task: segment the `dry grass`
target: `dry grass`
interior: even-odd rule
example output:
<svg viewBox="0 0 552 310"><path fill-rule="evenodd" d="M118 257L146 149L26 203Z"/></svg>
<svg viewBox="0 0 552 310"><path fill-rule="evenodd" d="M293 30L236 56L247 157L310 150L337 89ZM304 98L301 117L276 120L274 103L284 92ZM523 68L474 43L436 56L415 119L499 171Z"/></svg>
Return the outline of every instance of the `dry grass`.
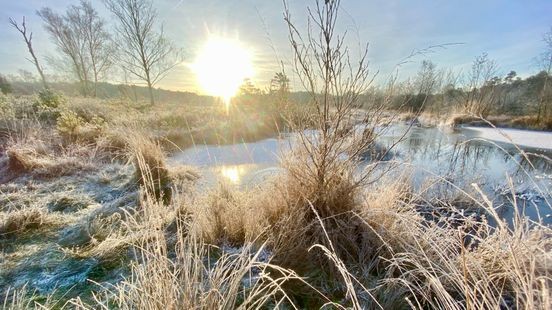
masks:
<svg viewBox="0 0 552 310"><path fill-rule="evenodd" d="M538 116L532 115L534 116L525 116L515 117L509 122L512 128L527 128L545 130L552 130L552 117L545 118L545 117L539 120Z"/></svg>
<svg viewBox="0 0 552 310"><path fill-rule="evenodd" d="M34 297L38 294L29 290L27 286L23 286L23 287L17 290L9 289L4 293L4 297L2 305L2 309L7 310L17 310L40 309L50 309L60 306L54 301L52 296L48 296L44 301L39 302L34 300Z"/></svg>
<svg viewBox="0 0 552 310"><path fill-rule="evenodd" d="M221 250L209 246L192 237L184 237L186 229L179 226L176 236L177 240L173 258L169 258L169 251L164 235L159 233L154 236L154 240L143 247L140 252L140 264L133 267L132 277L112 287L108 287L105 293L97 296L97 305L86 306L79 300L72 301L73 304L83 308L91 309L99 306L107 308L111 305L121 309L261 309L270 302L274 305L282 301L283 297L276 297L281 292L280 285L285 279L271 279L267 271L271 268L270 264L261 261L263 252L262 248L255 250L250 247L243 247L234 254L213 254ZM294 275L288 272L288 278ZM250 277L254 274L259 276Z"/></svg>
<svg viewBox="0 0 552 310"><path fill-rule="evenodd" d="M23 173L30 173L36 176L50 178L62 176L82 171L92 170L96 167L97 159L97 150L87 145L73 144L64 146L61 139L53 129L37 121L32 121L19 120L10 122L7 138L0 140L3 146L2 150L7 158L7 170L5 174L19 175Z"/></svg>
<svg viewBox="0 0 552 310"><path fill-rule="evenodd" d="M66 249L68 253L77 257L93 257L105 263L111 263L127 259L128 253L134 248L151 241L158 232L173 229L170 233L174 233L174 223L184 217L183 206L188 205L194 182L198 176L191 168L185 166L167 167L169 186L166 190L170 192L171 199L166 199L167 196L158 197L152 189L156 189L159 183L151 177L155 174L148 170L144 174L147 184L143 184L134 192L128 192L126 197L121 197L122 206L105 214L101 213L94 217L88 218L88 230L91 235L91 241L84 247L72 249ZM151 169L143 163L136 168Z"/></svg>
<svg viewBox="0 0 552 310"><path fill-rule="evenodd" d="M138 134L128 134L129 155L135 167L137 181L147 192L158 199L163 199L170 202L171 196L171 188L170 190L171 179L165 161L165 155L159 144L155 142L151 139L144 135Z"/></svg>
<svg viewBox="0 0 552 310"><path fill-rule="evenodd" d="M472 122L482 121L480 117L478 117L466 114L453 114L446 122L446 124L451 127L458 127L459 125L466 124Z"/></svg>
<svg viewBox="0 0 552 310"><path fill-rule="evenodd" d="M523 223L526 227L517 227L510 231L507 227L501 227L496 231L485 225L474 234L468 234L462 231L433 225L428 228L421 221L417 221L403 215L399 217L402 230L390 233L382 234L382 239L393 255L387 262L389 267L386 282L405 287L410 291L410 301L414 307L419 308L430 306L431 308L468 309L511 307L527 309L544 309L550 297L550 264L552 256L548 250L550 246L549 235L551 229L545 228L529 229L528 222ZM466 218L466 225L476 225Z"/></svg>
<svg viewBox="0 0 552 310"><path fill-rule="evenodd" d="M38 148L34 145L24 144L14 144L9 146L6 153L8 158L8 168L9 172L17 174L26 173L32 173L40 177L53 178L71 174L76 172L94 169L95 165L91 159L86 157L91 154L79 154L80 151L87 153L88 150L79 150L80 149L65 150L64 154L55 154L50 150L45 150Z"/></svg>
<svg viewBox="0 0 552 310"><path fill-rule="evenodd" d="M40 208L33 207L32 207L6 212L0 212L0 238L22 234L31 230L36 230L41 228L54 222L47 212Z"/></svg>
<svg viewBox="0 0 552 310"><path fill-rule="evenodd" d="M489 126L490 123L497 127L526 129L541 130L552 130L552 120L546 119L540 119L535 115L518 116L504 115L491 115L484 118L475 115L460 113L451 115L447 120L446 124L451 127L456 127L461 125L476 126Z"/></svg>
<svg viewBox="0 0 552 310"><path fill-rule="evenodd" d="M124 225L101 243L93 247L87 255L93 255L101 259L108 259L116 253L123 256L128 246L132 246L137 260L132 266L132 273L130 277L114 285L107 285L94 295L94 301L84 301L79 298L69 300L64 306L70 308L91 309L116 307L122 309L188 309L192 308L223 309L261 309L271 305L291 302L281 287L284 282L299 277L292 271L270 264L270 259L264 245L257 247L250 243L242 244L229 254L218 247L205 243L201 237L202 231L196 229L201 226L201 215L194 218L183 216L178 206L186 203L184 194L177 195L170 205L165 205L145 191L140 211L124 216ZM167 235L166 230L169 226L174 226Z"/></svg>
<svg viewBox="0 0 552 310"><path fill-rule="evenodd" d="M513 228L497 217L496 228L467 216L461 230L428 222L415 209L414 194L404 181L388 180L356 197L349 211L329 217L321 217L314 206L305 201L298 184L281 176L257 189L244 193L221 188L209 194L204 200L181 193L174 196L170 205L166 205L144 191L140 211L119 218L123 224L101 241L93 245L86 254L105 260L127 256L129 245L137 255L131 278L97 292L95 302L73 299L65 306L90 309L99 307L140 308L180 307L189 308L244 308L273 307L279 303L321 306L332 300L339 302L328 304L338 308L349 306L356 309L400 307L470 309L512 307L527 309L545 309L550 300L551 262L550 229L518 216ZM472 197L492 218L497 215L484 196ZM209 244L234 244L237 250L230 255ZM333 266L331 273L315 274L323 266ZM264 253L272 253L273 259L267 261ZM288 269L279 268L273 263L284 264ZM304 202L311 210L302 208Z"/></svg>

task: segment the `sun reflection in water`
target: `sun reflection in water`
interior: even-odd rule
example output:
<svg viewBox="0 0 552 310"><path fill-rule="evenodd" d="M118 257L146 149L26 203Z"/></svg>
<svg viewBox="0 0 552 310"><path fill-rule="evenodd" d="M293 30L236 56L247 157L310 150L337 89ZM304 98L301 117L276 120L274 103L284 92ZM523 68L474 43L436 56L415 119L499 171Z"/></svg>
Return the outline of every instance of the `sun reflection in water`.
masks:
<svg viewBox="0 0 552 310"><path fill-rule="evenodd" d="M244 171L243 167L237 166L223 166L221 169L221 175L229 181L234 184L238 184L240 182L241 178L244 173Z"/></svg>

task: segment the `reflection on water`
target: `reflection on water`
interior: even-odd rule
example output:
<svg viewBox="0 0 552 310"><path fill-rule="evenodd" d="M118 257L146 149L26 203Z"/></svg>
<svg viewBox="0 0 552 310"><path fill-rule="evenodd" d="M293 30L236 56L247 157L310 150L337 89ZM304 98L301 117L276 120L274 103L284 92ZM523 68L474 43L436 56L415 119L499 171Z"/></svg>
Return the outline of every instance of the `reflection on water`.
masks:
<svg viewBox="0 0 552 310"><path fill-rule="evenodd" d="M286 136L279 139L268 139L256 142L230 145L200 145L187 149L171 158L172 161L193 165L202 169L202 177L201 181L207 186L211 186L219 181L222 181L239 186L245 186L258 184L260 179L273 174L277 171L278 164L282 154L289 150L291 136Z"/></svg>
<svg viewBox="0 0 552 310"><path fill-rule="evenodd" d="M511 191L513 184L515 199L532 196L527 205L532 204L538 208L552 203L552 160L552 151L523 148L524 154L510 144L486 142L476 138L471 131L449 131L437 128L411 128L401 125L395 125L383 129L383 134L377 141L379 145L388 148L395 145L392 151L392 160L381 165L398 165L397 173L408 172L414 188L426 188L428 183L432 184L429 193L441 198L453 195L455 191L472 188L471 184L476 183L492 199ZM221 179L238 186L246 186L258 184L261 176L271 175L278 171L279 160L290 148L295 136L290 134L279 139L268 139L256 142L222 146L216 145L200 145L186 150L174 156L172 160L201 167L203 174L203 182L208 186L216 183ZM550 214L550 210L546 210L545 216ZM552 223L552 217L545 221Z"/></svg>
<svg viewBox="0 0 552 310"><path fill-rule="evenodd" d="M542 219L545 224L552 225L551 207L552 203L552 155L550 151L525 148L521 150L510 144L484 141L475 137L464 131L450 132L435 128L412 128L410 133L394 148L394 160L392 164L397 165L393 172L399 175L406 171L416 192L421 192L424 200L447 199L457 197L459 193L467 192L477 199L481 199L480 194L474 191L473 183L477 184L493 203L500 215L510 220L513 216L512 205L515 201L524 215L536 220ZM378 142L391 147L404 133L404 126L393 126Z"/></svg>
<svg viewBox="0 0 552 310"><path fill-rule="evenodd" d="M416 178L424 179L430 174L446 178L456 183L480 181L484 183L497 185L505 180L507 175L513 178L521 184L529 178L538 179L552 173L552 162L547 157L552 155L544 150L535 155L534 150L526 149L525 157L512 145L501 145L474 139L463 132L448 132L435 128L412 128L410 133L394 148L395 160L406 163L414 168ZM405 126L393 126L378 142L389 147L398 141L406 130ZM419 183L423 180L417 179L414 183Z"/></svg>
<svg viewBox="0 0 552 310"><path fill-rule="evenodd" d="M182 152L175 155L172 159L179 162L183 162L201 167L210 167L226 165L262 164L273 165L278 164L278 159L282 151L286 149L287 136L282 139L267 139L256 142L248 143L243 143L228 145L197 145L187 149Z"/></svg>
<svg viewBox="0 0 552 310"><path fill-rule="evenodd" d="M233 184L239 184L242 176L243 176L246 170L244 167L240 166L223 166L221 167L220 168L220 173L222 176Z"/></svg>

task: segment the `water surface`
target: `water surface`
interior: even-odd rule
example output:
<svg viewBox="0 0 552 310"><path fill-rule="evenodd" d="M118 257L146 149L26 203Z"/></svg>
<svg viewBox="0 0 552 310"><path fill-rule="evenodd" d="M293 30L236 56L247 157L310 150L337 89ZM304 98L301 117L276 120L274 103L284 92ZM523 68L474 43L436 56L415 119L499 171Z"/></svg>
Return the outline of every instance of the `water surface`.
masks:
<svg viewBox="0 0 552 310"><path fill-rule="evenodd" d="M379 163L382 167L390 165L394 167L392 173L401 174L408 173L412 186L420 190L430 188L426 192L437 197L452 195L459 190L473 189L472 184L477 184L492 200L502 196L501 204L508 204L506 196L516 197L516 202L523 205L526 215L536 219L542 217L545 223L552 224L550 213L552 177L552 150L541 148L518 147L503 141L487 141L481 136L479 131L467 128L458 130L414 127L401 124L379 129L382 135L376 140L380 148L390 148L390 153L385 162ZM260 183L266 176L279 172L279 163L293 145L296 134L285 134L280 137L251 143L242 143L230 145L197 145L173 156L172 161L196 166L200 168L204 177L202 181L205 186L210 186L222 180L240 187L253 186ZM507 215L511 208L503 208L502 212ZM360 167L369 163L359 163ZM527 135L532 135L528 130Z"/></svg>

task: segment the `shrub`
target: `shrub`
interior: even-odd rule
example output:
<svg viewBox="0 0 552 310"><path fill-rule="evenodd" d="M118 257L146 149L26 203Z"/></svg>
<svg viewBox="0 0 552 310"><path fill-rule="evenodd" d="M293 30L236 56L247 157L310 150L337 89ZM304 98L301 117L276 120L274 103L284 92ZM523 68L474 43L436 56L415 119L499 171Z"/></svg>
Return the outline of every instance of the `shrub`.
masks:
<svg viewBox="0 0 552 310"><path fill-rule="evenodd" d="M118 105L113 105L106 101L101 100L97 99L87 98L71 98L70 102L67 102L67 108L76 113L80 117L89 123L93 122L93 118L101 118L102 120L109 121L114 117L118 117L123 115L127 116L130 112L130 111Z"/></svg>
<svg viewBox="0 0 552 310"><path fill-rule="evenodd" d="M0 75L0 93L3 94L8 94L12 92L12 88L11 85L4 76Z"/></svg>
<svg viewBox="0 0 552 310"><path fill-rule="evenodd" d="M34 110L38 115L41 120L48 122L55 122L60 114L59 109L60 105L65 104L65 98L60 94L53 91L49 89L43 89L38 93L38 97L35 101L33 105Z"/></svg>
<svg viewBox="0 0 552 310"><path fill-rule="evenodd" d="M56 129L62 137L71 139L72 140L76 140L80 129L85 124L84 120L75 113L71 111L62 111L57 119Z"/></svg>
<svg viewBox="0 0 552 310"><path fill-rule="evenodd" d="M61 104L65 103L65 98L60 94L50 89L45 89L41 90L38 94L38 99L35 105L41 108L49 108L54 109L58 108Z"/></svg>
<svg viewBox="0 0 552 310"><path fill-rule="evenodd" d="M62 111L57 119L56 128L59 134L65 139L71 142L79 141L94 142L99 138L104 131L106 126L106 122L103 118L96 116L91 117L90 121L87 121L73 111L66 110Z"/></svg>
<svg viewBox="0 0 552 310"><path fill-rule="evenodd" d="M98 130L102 130L106 126L106 122L102 117L98 116L93 116L91 120L86 123L90 124L88 125Z"/></svg>
<svg viewBox="0 0 552 310"><path fill-rule="evenodd" d="M0 113L5 116L9 109L9 107L7 103L7 97L3 94L0 91Z"/></svg>

